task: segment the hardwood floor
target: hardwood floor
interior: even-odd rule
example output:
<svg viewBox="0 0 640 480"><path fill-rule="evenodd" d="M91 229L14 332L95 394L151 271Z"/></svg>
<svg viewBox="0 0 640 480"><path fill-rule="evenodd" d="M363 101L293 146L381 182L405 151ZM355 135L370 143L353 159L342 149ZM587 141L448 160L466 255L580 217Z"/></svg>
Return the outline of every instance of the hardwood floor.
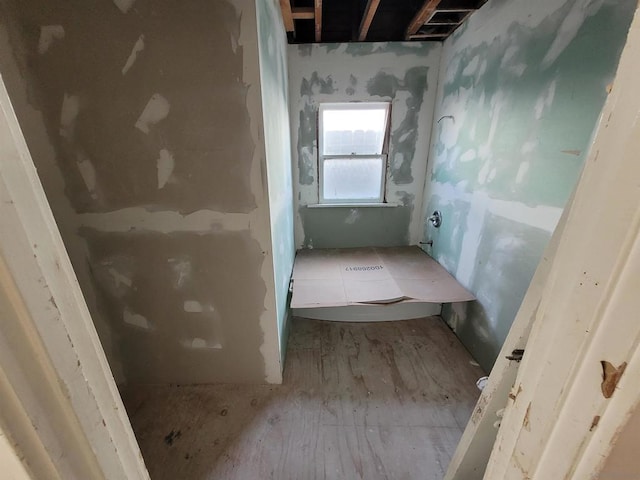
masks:
<svg viewBox="0 0 640 480"><path fill-rule="evenodd" d="M485 373L471 362L472 358L438 316L414 320L378 323L338 323L293 318L287 354L284 385L231 385L134 387L125 392L124 400L152 480L172 479L199 480L204 479L247 480L363 479L438 480L442 478L479 394L474 382Z"/></svg>

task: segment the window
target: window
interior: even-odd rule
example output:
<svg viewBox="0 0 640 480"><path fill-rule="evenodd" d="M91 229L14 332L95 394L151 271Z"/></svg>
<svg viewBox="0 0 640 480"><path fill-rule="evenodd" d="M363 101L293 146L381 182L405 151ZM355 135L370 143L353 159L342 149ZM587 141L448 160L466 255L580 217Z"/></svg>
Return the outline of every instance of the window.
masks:
<svg viewBox="0 0 640 480"><path fill-rule="evenodd" d="M390 103L326 103L319 106L319 203L382 203L384 199L384 191L386 171L386 160L387 136L390 108Z"/></svg>

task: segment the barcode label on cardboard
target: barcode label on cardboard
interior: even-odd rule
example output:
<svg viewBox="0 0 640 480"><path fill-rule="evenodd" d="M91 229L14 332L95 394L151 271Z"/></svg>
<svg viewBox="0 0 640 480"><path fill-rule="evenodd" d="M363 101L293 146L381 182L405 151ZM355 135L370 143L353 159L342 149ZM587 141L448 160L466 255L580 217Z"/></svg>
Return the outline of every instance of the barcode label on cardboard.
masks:
<svg viewBox="0 0 640 480"><path fill-rule="evenodd" d="M349 266L345 267L345 271L356 271L360 272L365 271L372 271L383 270L385 266L381 265L372 265L370 266Z"/></svg>

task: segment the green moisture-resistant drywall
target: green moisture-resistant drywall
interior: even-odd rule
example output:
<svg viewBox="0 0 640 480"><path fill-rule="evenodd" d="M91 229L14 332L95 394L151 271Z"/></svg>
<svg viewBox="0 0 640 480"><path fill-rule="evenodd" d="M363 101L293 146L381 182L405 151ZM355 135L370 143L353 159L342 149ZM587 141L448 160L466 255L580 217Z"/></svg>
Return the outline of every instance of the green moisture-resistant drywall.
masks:
<svg viewBox="0 0 640 480"><path fill-rule="evenodd" d="M260 61L261 85L264 125L267 179L269 199L272 253L273 261L277 317L281 354L283 358L286 348L289 282L292 270L295 253L293 234L293 190L292 183L290 133L288 102L286 39L278 4L273 0L257 0L258 42Z"/></svg>
<svg viewBox="0 0 640 480"><path fill-rule="evenodd" d="M542 253L578 178L589 147L589 142L614 75L636 3L632 0L540 0L492 0L480 9L444 44L424 205L425 217L435 210L442 210L444 223L437 231L425 219L423 237L434 241L433 248L425 248L478 297L478 302L444 307L443 316L486 370L490 370L512 323Z"/></svg>

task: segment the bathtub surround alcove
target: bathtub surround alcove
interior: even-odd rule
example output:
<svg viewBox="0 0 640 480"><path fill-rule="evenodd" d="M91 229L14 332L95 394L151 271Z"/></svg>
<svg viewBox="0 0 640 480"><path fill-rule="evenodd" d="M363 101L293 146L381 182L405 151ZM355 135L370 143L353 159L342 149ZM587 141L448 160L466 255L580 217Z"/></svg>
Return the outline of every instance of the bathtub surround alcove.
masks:
<svg viewBox="0 0 640 480"><path fill-rule="evenodd" d="M443 43L423 42L342 43L289 45L288 50L296 248L335 248L414 245L418 244L478 298L477 302L444 304L442 316L484 368L490 371L544 250L580 173L592 134L611 85L636 1L604 2L589 0L488 2ZM388 207L309 208L318 202L317 140L316 125L318 106L325 102L366 102L383 100L392 102L386 196ZM442 226L436 229L428 219L436 209L444 216Z"/></svg>
<svg viewBox="0 0 640 480"><path fill-rule="evenodd" d="M423 193L441 47L438 43L414 43L391 42L387 43L288 45L290 114L292 150L296 248L342 248L375 246L379 247L417 244L422 230L421 201ZM390 102L391 108L385 193L384 198L390 207L347 206L340 208L309 208L319 203L317 123L318 109L321 103Z"/></svg>

